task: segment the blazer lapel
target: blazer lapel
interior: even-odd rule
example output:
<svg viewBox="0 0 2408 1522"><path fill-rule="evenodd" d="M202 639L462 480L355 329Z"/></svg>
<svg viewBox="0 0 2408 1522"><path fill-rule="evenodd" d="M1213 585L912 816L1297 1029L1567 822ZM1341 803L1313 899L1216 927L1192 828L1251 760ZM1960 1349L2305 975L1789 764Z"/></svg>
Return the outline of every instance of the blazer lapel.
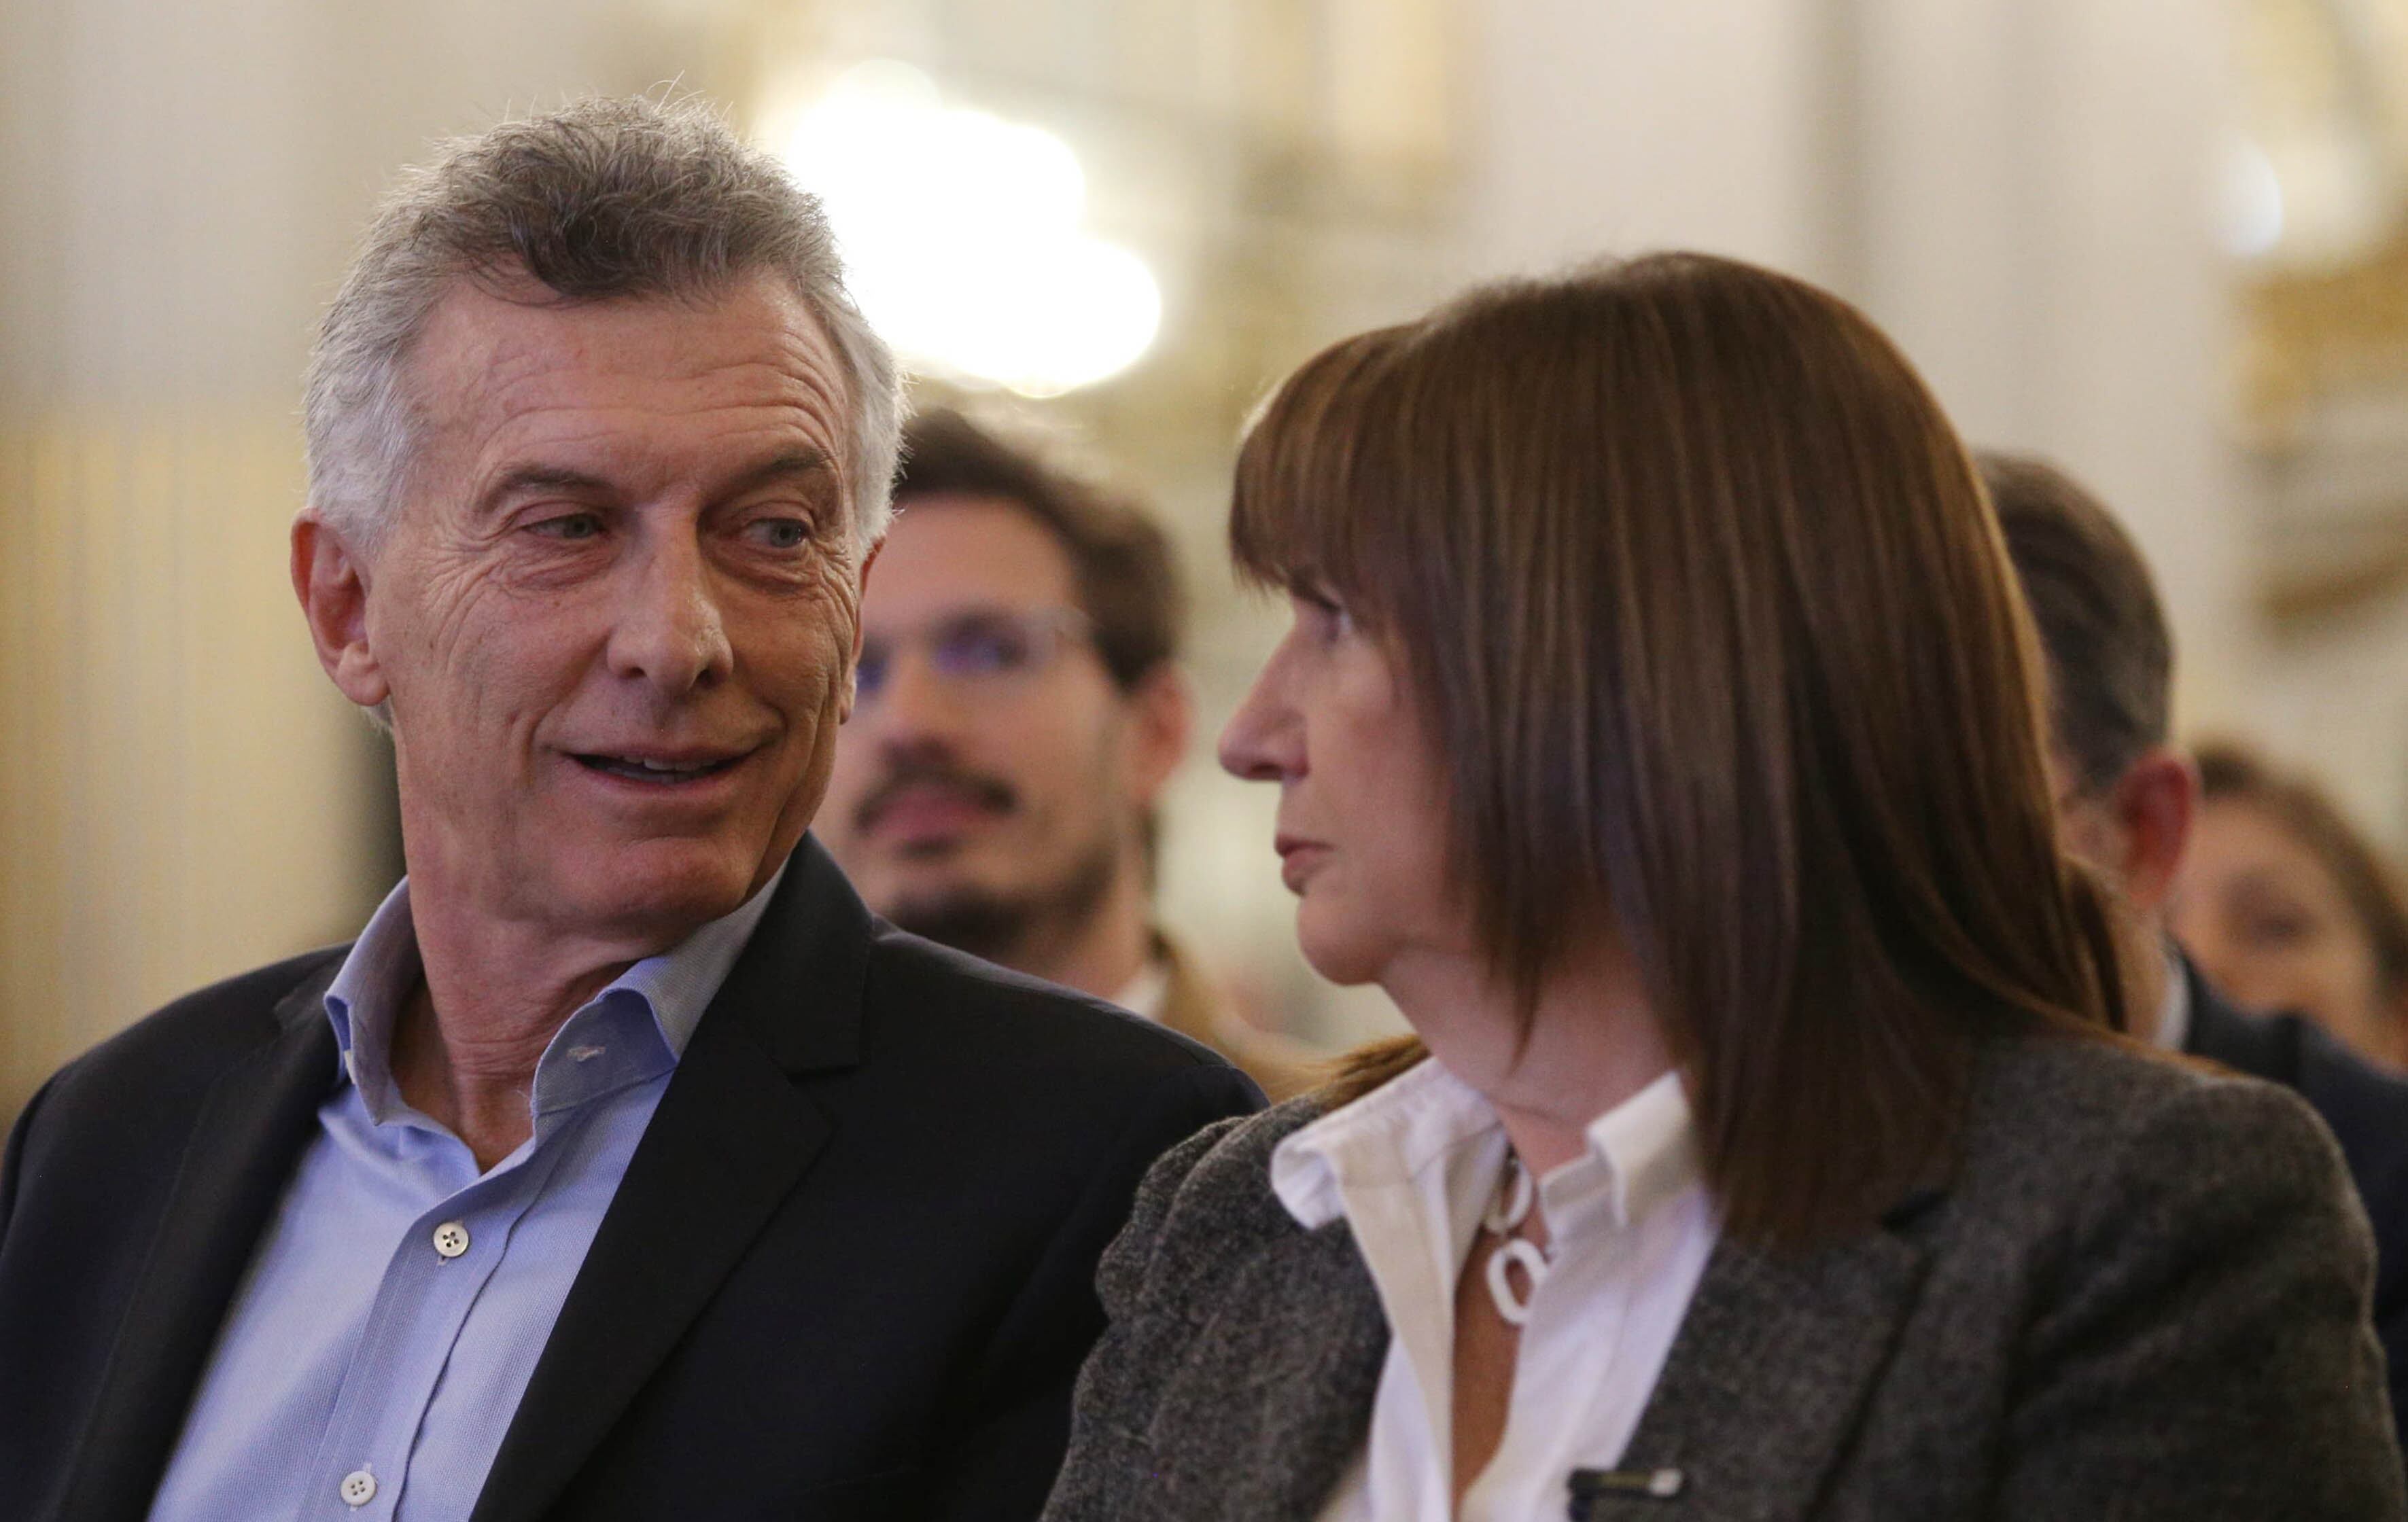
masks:
<svg viewBox="0 0 2408 1522"><path fill-rule="evenodd" d="M278 1003L276 1033L221 1074L208 1091L177 1173L154 1243L120 1326L88 1430L76 1456L59 1515L97 1522L145 1517L226 1312L316 1121L317 1108L338 1079L337 1049L320 1001L341 963L337 956Z"/></svg>
<svg viewBox="0 0 2408 1522"><path fill-rule="evenodd" d="M1832 1247L1781 1255L1725 1241L1715 1249L1619 1472L1627 1474L1679 1471L1679 1488L1670 1498L1624 1492L1597 1497L1584 1515L1601 1522L1662 1522L1682 1508L1694 1515L1772 1522L1810 1515L1825 1474L1842 1449L1922 1280L1926 1252L1915 1241L1884 1229ZM1919 1212L1931 1202L1928 1195L1891 1212L1893 1221Z"/></svg>
<svg viewBox="0 0 2408 1522"><path fill-rule="evenodd" d="M1144 1496L1147 1516L1254 1522L1262 1517L1308 1517L1317 1515L1366 1433L1389 1337L1375 1287L1342 1220L1307 1233L1283 1221L1281 1236L1229 1284L1220 1314L1193 1339L1212 1355L1196 1365L1192 1391L1174 1379L1154 1419L1155 1431L1169 1435L1154 1453L1159 1465Z"/></svg>
<svg viewBox="0 0 2408 1522"><path fill-rule="evenodd" d="M851 1065L857 1060L862 987L871 925L867 913L816 843L807 838L743 955L697 1026L588 1251L480 1495L472 1522L525 1522L544 1515L641 1389L825 1145L831 1122L793 1081L796 1074Z"/></svg>

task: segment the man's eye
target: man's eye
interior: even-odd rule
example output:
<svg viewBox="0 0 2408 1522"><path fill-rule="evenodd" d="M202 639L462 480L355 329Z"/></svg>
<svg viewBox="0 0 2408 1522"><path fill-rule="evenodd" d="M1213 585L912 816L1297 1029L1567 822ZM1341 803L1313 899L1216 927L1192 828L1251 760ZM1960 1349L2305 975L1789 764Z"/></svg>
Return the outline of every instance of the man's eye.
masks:
<svg viewBox="0 0 2408 1522"><path fill-rule="evenodd" d="M2242 927L2243 939L2263 947L2286 947L2310 939L2314 927L2306 916L2277 913L2261 913L2245 918Z"/></svg>
<svg viewBox="0 0 2408 1522"><path fill-rule="evenodd" d="M873 698L883 690L890 673L892 652L882 643L865 641L855 667L856 690L862 698Z"/></svg>
<svg viewBox="0 0 2408 1522"><path fill-rule="evenodd" d="M598 536L603 530L599 515L588 512L563 514L529 525L529 531L541 536L570 542L589 540Z"/></svg>
<svg viewBox="0 0 2408 1522"><path fill-rule="evenodd" d="M1021 671L1032 663L1034 654L1030 638L1023 631L1004 626L980 624L945 631L933 645L932 656L937 668L952 676L975 676L999 675Z"/></svg>
<svg viewBox="0 0 2408 1522"><path fill-rule="evenodd" d="M764 548L781 550L798 548L808 542L810 536L809 524L802 519L781 518L758 519L746 528L747 534Z"/></svg>

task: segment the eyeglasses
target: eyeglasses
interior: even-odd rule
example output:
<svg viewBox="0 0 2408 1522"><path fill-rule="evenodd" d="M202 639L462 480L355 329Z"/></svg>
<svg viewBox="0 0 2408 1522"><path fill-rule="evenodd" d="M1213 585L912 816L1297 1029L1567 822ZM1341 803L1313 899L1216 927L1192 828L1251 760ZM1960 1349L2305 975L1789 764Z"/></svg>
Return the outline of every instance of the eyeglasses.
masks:
<svg viewBox="0 0 2408 1522"><path fill-rule="evenodd" d="M1077 610L1055 607L1021 611L980 609L955 615L916 631L894 636L866 636L856 668L856 702L865 708L878 701L895 679L902 655L916 646L923 651L931 674L965 694L998 695L1019 686L1052 663L1066 643L1091 643L1092 622Z"/></svg>

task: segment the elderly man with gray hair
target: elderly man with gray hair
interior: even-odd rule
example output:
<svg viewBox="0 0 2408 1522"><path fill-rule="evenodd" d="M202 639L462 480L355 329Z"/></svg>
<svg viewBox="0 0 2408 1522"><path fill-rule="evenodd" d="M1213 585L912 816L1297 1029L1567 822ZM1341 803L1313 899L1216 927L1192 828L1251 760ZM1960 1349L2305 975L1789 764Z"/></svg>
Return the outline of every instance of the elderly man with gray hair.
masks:
<svg viewBox="0 0 2408 1522"><path fill-rule="evenodd" d="M293 529L293 578L322 662L338 689L391 730L408 873L353 943L253 972L179 1000L62 1070L20 1118L0 1174L0 1517L44 1518L1006 1517L1037 1514L1061 1453L1072 1379L1101 1322L1089 1278L1152 1158L1202 1125L1260 1102L1233 1069L1160 1029L923 943L873 919L807 832L853 699L860 592L882 533L898 428L895 365L848 298L818 206L698 107L594 101L452 145L394 192L323 324L307 390L311 499Z"/></svg>

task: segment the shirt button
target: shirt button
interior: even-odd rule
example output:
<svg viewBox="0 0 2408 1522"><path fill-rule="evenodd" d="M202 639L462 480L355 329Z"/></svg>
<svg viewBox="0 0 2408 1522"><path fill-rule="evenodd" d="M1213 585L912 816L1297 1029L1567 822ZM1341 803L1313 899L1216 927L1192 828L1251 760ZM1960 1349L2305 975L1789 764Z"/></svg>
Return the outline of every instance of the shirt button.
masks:
<svg viewBox="0 0 2408 1522"><path fill-rule="evenodd" d="M363 1468L349 1474L340 1483L338 1493L343 1502L353 1508L364 1506L373 1500L378 1488L376 1480L366 1469Z"/></svg>
<svg viewBox="0 0 2408 1522"><path fill-rule="evenodd" d="M437 1227L432 1235L432 1243L438 1255L447 1260L458 1258L467 1250L470 1241L468 1232L464 1224L458 1221L448 1221Z"/></svg>

